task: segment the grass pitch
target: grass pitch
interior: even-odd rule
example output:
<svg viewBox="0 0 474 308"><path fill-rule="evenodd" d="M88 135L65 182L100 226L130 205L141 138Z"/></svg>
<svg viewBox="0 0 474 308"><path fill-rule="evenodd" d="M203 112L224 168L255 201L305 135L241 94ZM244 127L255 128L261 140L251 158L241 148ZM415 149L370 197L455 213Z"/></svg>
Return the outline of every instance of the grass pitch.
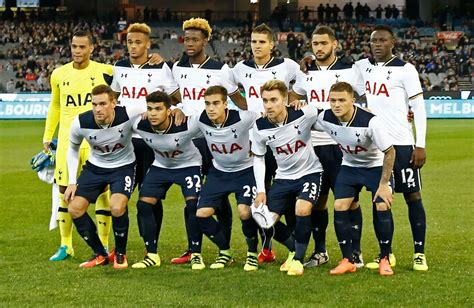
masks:
<svg viewBox="0 0 474 308"><path fill-rule="evenodd" d="M40 150L44 121L0 121L0 207L0 306L90 306L176 306L180 305L205 306L379 306L474 306L473 291L474 284L472 259L474 243L473 230L474 199L473 186L474 159L473 154L474 120L430 120L428 130L427 163L423 170L423 195L427 216L427 256L430 269L427 273L412 272L412 242L406 206L401 195L396 195L394 208L395 230L393 249L398 259L394 277L381 277L375 272L364 269L341 277L331 277L328 272L341 256L335 237L331 214L327 242L331 261L320 268L307 269L303 277L290 277L278 271L279 264L287 257L283 247L275 243L278 263L263 266L258 272L246 273L242 270L245 259L245 244L235 210L232 243L236 261L232 267L217 271L206 269L200 272L191 272L189 266L170 265L170 259L180 254L186 245L183 212L184 202L178 190L174 186L164 203L164 221L159 246L163 264L157 269L116 271L110 266L85 270L78 268L79 263L90 256L90 250L74 230L75 258L57 264L47 260L59 246L58 230L48 231L50 208L50 186L41 182L29 168L29 159ZM376 256L378 249L372 227L371 208L368 193L364 193L361 199L364 216L362 247L366 263ZM127 257L131 263L143 258L143 243L139 237L136 222L136 193L130 203L131 224ZM204 259L209 266L217 252L217 248L206 238L203 245ZM313 246L311 242L308 255Z"/></svg>

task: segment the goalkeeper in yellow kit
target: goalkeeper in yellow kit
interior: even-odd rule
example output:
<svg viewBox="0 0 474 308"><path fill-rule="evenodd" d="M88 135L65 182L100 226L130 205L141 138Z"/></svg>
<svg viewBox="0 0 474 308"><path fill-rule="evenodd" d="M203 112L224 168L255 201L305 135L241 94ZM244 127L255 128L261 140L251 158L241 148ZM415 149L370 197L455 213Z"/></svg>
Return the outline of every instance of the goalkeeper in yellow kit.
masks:
<svg viewBox="0 0 474 308"><path fill-rule="evenodd" d="M61 239L61 245L57 251L49 260L54 261L61 261L74 254L72 243L72 219L68 212L67 205L63 199L68 183L66 156L69 144L70 128L73 119L79 114L92 109L91 98L91 91L93 87L102 84L110 84L112 77L112 66L90 60L90 56L94 49L91 35L85 31L76 31L73 36L71 44L72 61L54 70L51 76L51 101L46 121L43 139L44 150L48 151L56 129L59 123L58 136L58 142L56 156L55 180L60 190L60 203L58 216ZM99 196L96 202L96 216L99 237L104 247L108 247L108 239L111 223L111 217L109 205L109 192L107 191ZM81 146L79 169L86 162L89 152L88 144L84 141Z"/></svg>

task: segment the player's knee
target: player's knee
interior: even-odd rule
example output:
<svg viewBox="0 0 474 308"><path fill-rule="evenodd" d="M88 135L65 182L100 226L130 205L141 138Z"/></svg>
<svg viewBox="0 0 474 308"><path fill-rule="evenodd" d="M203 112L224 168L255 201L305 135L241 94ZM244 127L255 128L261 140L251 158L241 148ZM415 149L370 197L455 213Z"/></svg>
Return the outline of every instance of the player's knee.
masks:
<svg viewBox="0 0 474 308"><path fill-rule="evenodd" d="M153 204L156 204L159 200L157 198L149 197L145 197L141 196L140 198L139 196L139 200L147 203L155 205Z"/></svg>
<svg viewBox="0 0 474 308"><path fill-rule="evenodd" d="M75 219L81 217L86 211L86 210L82 208L79 204L72 202L68 205L68 212L74 220Z"/></svg>
<svg viewBox="0 0 474 308"><path fill-rule="evenodd" d="M125 213L126 209L126 204L119 204L115 203L117 204L111 204L110 209L111 207L111 215L115 217L119 217L123 215Z"/></svg>
<svg viewBox="0 0 474 308"><path fill-rule="evenodd" d="M352 202L350 199L336 199L334 203L334 209L337 211L344 211L348 210Z"/></svg>
<svg viewBox="0 0 474 308"><path fill-rule="evenodd" d="M309 202L305 200L301 200L301 199L297 201L295 211L296 216L307 216L311 215L312 208L312 204Z"/></svg>
<svg viewBox="0 0 474 308"><path fill-rule="evenodd" d="M360 203L359 205L358 201L353 201L355 202L352 202L350 206L350 210L355 210L360 207Z"/></svg>
<svg viewBox="0 0 474 308"><path fill-rule="evenodd" d="M378 202L380 203L376 203L376 207L377 211L385 211L389 210L389 206L384 202Z"/></svg>
<svg viewBox="0 0 474 308"><path fill-rule="evenodd" d="M421 193L419 192L411 192L409 193L404 193L404 197L406 202L411 202L416 201L421 199Z"/></svg>
<svg viewBox="0 0 474 308"><path fill-rule="evenodd" d="M206 218L212 216L214 213L214 209L212 208L201 208L196 211L196 217L201 218Z"/></svg>
<svg viewBox="0 0 474 308"><path fill-rule="evenodd" d="M249 206L245 205L240 205L238 206L239 216L241 220L249 220L247 219L251 218L251 211Z"/></svg>

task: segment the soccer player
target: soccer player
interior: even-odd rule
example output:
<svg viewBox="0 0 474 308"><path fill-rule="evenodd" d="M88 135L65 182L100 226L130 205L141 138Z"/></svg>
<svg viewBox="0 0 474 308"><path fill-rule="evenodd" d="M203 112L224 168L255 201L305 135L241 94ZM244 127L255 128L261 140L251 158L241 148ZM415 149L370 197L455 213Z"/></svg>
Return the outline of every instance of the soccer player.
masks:
<svg viewBox="0 0 474 308"><path fill-rule="evenodd" d="M212 30L207 20L200 18L192 18L183 22L185 53L181 59L173 65L172 71L174 79L178 84L182 101L181 106L185 115L200 115L204 109L204 94L206 89L211 86L218 85L225 87L232 101L241 109L246 110L247 106L245 99L238 91L238 87L231 82L231 73L228 65L213 59L205 53L205 48L211 36ZM228 200L223 200L227 205L220 208L217 216L225 231L226 235L230 240L232 224L232 214L230 205ZM208 149L204 138L196 138L194 141L202 156L203 160L203 174L206 175L208 170L212 165L212 156ZM176 264L187 263L191 259L190 242L188 249L181 257L172 259L172 263ZM185 206L185 221L188 214Z"/></svg>
<svg viewBox="0 0 474 308"><path fill-rule="evenodd" d="M58 143L56 155L55 180L59 186L60 194L60 201L58 217L61 239L61 244L58 250L49 260L53 261L60 261L74 255L72 244L72 220L69 214L67 205L64 201L64 194L68 185L67 150L69 146L70 128L74 117L81 113L91 109L91 90L94 86L111 83L112 66L89 60L94 48L91 35L85 31L78 31L73 34L71 45L72 61L64 66L55 69L51 76L51 98L43 138L44 151L49 151L50 144L58 125ZM108 238L111 222L108 192L102 192L96 201L96 217L99 237L104 247L108 247ZM84 164L89 154L89 147L85 141L80 148L78 169Z"/></svg>
<svg viewBox="0 0 474 308"><path fill-rule="evenodd" d="M92 110L81 114L74 119L71 127L70 146L68 150L67 159L68 178L69 184L63 198L68 204L68 211L71 215L78 232L94 252L94 256L89 260L80 264L83 269L107 264L113 260L115 269L122 269L128 267L126 251L129 224L127 204L133 189L133 185L135 170L135 158L131 141L133 123L140 118L144 110L139 108L128 108L117 106L114 92L108 85L100 85L92 88ZM109 256L103 246L97 234L96 226L87 212L88 205L94 202L109 184L111 195L110 201L114 235L115 235L115 249ZM91 148L91 153L80 175L76 182L80 147L83 140L87 141Z"/></svg>
<svg viewBox="0 0 474 308"><path fill-rule="evenodd" d="M134 23L129 26L127 30L127 47L129 54L129 58L117 61L113 68L113 79L111 87L115 92L119 93L118 100L119 105L127 107L139 104L146 108L146 96L150 93L160 90L165 92L172 96L175 101L179 101L179 94L178 87L173 78L170 64L166 62L162 62L157 65L150 64L150 58L148 52L151 44L150 39L151 30L149 26L143 23ZM140 189L145 176L149 169L154 159L154 155L153 151L144 141L139 134L133 133L132 140L137 165L136 170L135 184ZM156 221L162 221L163 213L163 207L160 199L156 203L152 208Z"/></svg>
<svg viewBox="0 0 474 308"><path fill-rule="evenodd" d="M405 62L392 54L395 42L393 31L389 26L379 25L374 27L370 40L371 49L373 54L373 59L358 60L356 64L361 75L360 80L363 82L367 99L368 107L374 114L381 118L394 142L396 153L394 168L395 192L403 193L408 209L414 244L413 269L423 271L429 270L424 252L426 228L426 218L421 195L421 181L420 170L426 161L425 143L427 122L422 90L417 71L413 65ZM416 140L415 142L412 126L407 120L406 116L410 107L414 114L414 121L416 132ZM370 268L377 268L378 257L375 262L365 265Z"/></svg>
<svg viewBox="0 0 474 308"><path fill-rule="evenodd" d="M158 253L158 238L163 218L153 215L153 209L160 200L165 199L167 192L173 183L180 186L184 197L189 216L187 220L191 246L190 247L193 254L191 260L192 269L200 270L206 268L201 255L202 233L196 221L196 212L198 197L201 186L201 169L202 161L200 153L191 140L199 131L197 125L193 126L194 122L188 121L178 126L171 115L171 97L164 92L156 91L146 96L147 106L147 119L137 121L134 125L134 130L154 152L155 159L144 179L137 204L137 215L139 230L146 246L147 254L143 260L132 265L133 268L145 268L155 266L160 266L161 262Z"/></svg>
<svg viewBox="0 0 474 308"><path fill-rule="evenodd" d="M190 120L197 123L213 156L213 167L209 171L199 199L196 215L200 227L204 234L219 247L219 254L214 263L210 265L210 269L221 269L233 262L229 239L225 235L220 225L212 216L216 213L216 209L222 206L228 206L222 204L222 200L228 198L229 194L234 193L236 198L239 214L242 224L242 228L248 247L246 262L244 268L245 272L258 270L257 248L258 240L258 227L251 215L250 207L256 191L250 148L249 132L258 116L257 112L229 110L227 106L227 90L221 86L211 86L204 92L205 104L205 111L199 116L192 116Z"/></svg>
<svg viewBox="0 0 474 308"><path fill-rule="evenodd" d="M343 256L342 260L337 267L330 271L330 275L339 275L356 271L353 256L351 222L349 214L349 209L354 199L364 186L372 192L375 209L374 218L378 227L376 231L380 249L380 260L378 267L380 275L389 276L393 274L388 258L390 253L393 234L393 217L390 209L393 201L390 179L395 157L395 152L390 136L385 130L384 124L381 119L355 105L353 87L348 82L338 82L331 86L329 95L330 99L331 109L320 113L315 128L329 133L343 151L343 160L337 178L334 191L335 198L334 209L334 222L336 234Z"/></svg>
<svg viewBox="0 0 474 308"><path fill-rule="evenodd" d="M329 109L329 89L335 83L341 81L347 82L355 87L358 83L357 79L358 75L357 69L353 66L353 62L336 57L336 49L338 45L335 35L334 30L327 26L319 26L312 32L311 43L315 61L311 61L306 74L298 71L296 81L289 95L289 101L300 100L306 100L309 104L321 109ZM312 131L312 142L315 152L324 168L320 196L312 213L313 227L313 236L315 243L315 250L305 264L306 268L328 263L329 257L326 248L326 231L328 224L328 215L327 202L330 188L334 193L334 187L342 160L342 153L337 144L326 132ZM351 219L353 232L352 245L354 252L354 262L359 267L364 267L360 244L362 229L362 214L358 202L354 201L349 211ZM364 89L360 86L359 95L364 94Z"/></svg>
<svg viewBox="0 0 474 308"><path fill-rule="evenodd" d="M264 109L261 99L260 90L264 83L270 80L279 80L284 81L285 85L289 88L290 82L296 79L296 76L299 71L299 66L293 59L273 57L272 52L275 45L273 31L267 24L261 24L252 29L251 38L251 46L253 57L254 58L237 63L232 70L232 76L235 84L241 84L244 89L246 99L248 106L248 110L262 113ZM265 180L267 188L271 185L272 178L274 177L277 166L271 151L267 151L265 158L266 168L266 176ZM272 262L276 259L274 253L271 249L271 241L267 240L262 234L263 248L258 257L260 263L267 262Z"/></svg>
<svg viewBox="0 0 474 308"><path fill-rule="evenodd" d="M312 226L311 217L312 208L318 199L320 188L322 167L311 145L311 128L316 121L318 110L312 106L306 106L299 110L287 107L288 89L283 81L271 80L264 84L261 91L266 117L257 120L253 130L252 151L255 155L254 160L254 169L257 188L257 196L254 202L256 207L267 204L270 211L277 220L289 208L295 212L296 218L296 223L293 237L289 228L279 221L274 225L275 231L275 239L284 245L289 249L289 256L285 263L280 267L280 271L287 271L287 275L300 275L304 273L303 261L311 233ZM277 163L276 175L267 197L264 178L265 174L265 167L264 156L267 150L267 145L271 149Z"/></svg>

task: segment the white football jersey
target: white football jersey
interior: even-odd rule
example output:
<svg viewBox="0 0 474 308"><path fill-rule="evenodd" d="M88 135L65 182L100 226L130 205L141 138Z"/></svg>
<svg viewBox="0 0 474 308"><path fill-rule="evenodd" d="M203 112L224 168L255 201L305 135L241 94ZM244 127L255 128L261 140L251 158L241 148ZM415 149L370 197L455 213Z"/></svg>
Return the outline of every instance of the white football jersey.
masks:
<svg viewBox="0 0 474 308"><path fill-rule="evenodd" d="M422 93L422 90L418 73L413 65L393 56L390 60L382 64L375 63L373 60L365 59L357 61L356 65L364 85L369 110L381 119L392 137L395 145L414 145L414 139L412 126L407 119L409 99Z"/></svg>
<svg viewBox="0 0 474 308"><path fill-rule="evenodd" d="M346 124L341 123L330 109L323 112L318 116L318 120L315 126L316 129L324 131L332 137L338 144L343 154L342 165L354 167L368 168L382 166L384 157L383 153L392 147L393 143L381 120L373 114L355 106L355 111L351 120Z"/></svg>
<svg viewBox="0 0 474 308"><path fill-rule="evenodd" d="M293 60L285 58L272 58L262 68L258 68L253 59L242 61L236 64L232 71L233 83L242 85L245 91L245 95L249 111L252 111L260 113L264 112L263 102L261 98L260 90L264 83L270 80L279 80L284 82L289 89L290 85L290 82L296 78L296 75L299 70L299 65Z"/></svg>
<svg viewBox="0 0 474 308"><path fill-rule="evenodd" d="M131 164L135 161L134 149L131 142L132 134L132 127L134 122L141 117L141 113L139 109L135 108L127 108L120 106L115 106L115 116L112 123L107 127L104 128L96 123L92 110L86 112L79 115L73 120L71 128L70 142L79 146L84 138L90 146L91 150L88 160L92 164L101 168L115 168Z"/></svg>
<svg viewBox="0 0 474 308"><path fill-rule="evenodd" d="M267 118L261 118L256 121L253 130L252 152L261 156L265 155L268 145L272 151L277 163L276 179L298 179L308 174L323 171L321 164L312 147L311 140L311 129L317 120L318 110L312 106L306 106L299 110L295 110L291 107L287 108L288 115L285 123L281 126L277 126Z"/></svg>
<svg viewBox="0 0 474 308"><path fill-rule="evenodd" d="M251 156L249 136L249 132L259 115L253 112L247 111L227 110L227 115L223 124L218 127L208 118L207 114L204 110L200 116L193 116L189 119L196 122L205 138L209 149L213 157L213 164L216 169L226 172L234 172L246 169L253 165L253 160Z"/></svg>
<svg viewBox="0 0 474 308"><path fill-rule="evenodd" d="M302 96L306 96L308 104L313 105L319 109L330 109L329 94L331 86L337 82L346 82L352 85L355 91L360 95L364 95L364 88L362 87L357 88L358 86L357 78L359 77L357 69L352 63L336 58L334 62L326 68L323 68L317 65L316 61L314 61L308 70L308 75L298 70L295 84L293 86L293 91ZM312 134L312 142L313 146L319 146L323 145L336 144L330 136L323 132L313 131Z"/></svg>
<svg viewBox="0 0 474 308"><path fill-rule="evenodd" d="M205 91L208 87L218 85L225 87L229 95L230 95L238 91L238 87L231 81L231 72L227 64L215 60L208 57L205 62L197 67L194 67L186 56L183 56L178 62L174 63L172 71L174 79L178 84L181 96L182 102L181 106L185 115L199 115L205 109L204 96Z"/></svg>
<svg viewBox="0 0 474 308"><path fill-rule="evenodd" d="M176 169L202 165L202 158L200 153L191 140L200 133L199 129L195 123L191 121L187 121L179 126L176 125L173 118L171 118L170 126L163 132L159 132L155 131L148 120L137 120L133 127L134 131L141 136L146 143L155 152L155 159L152 165L162 168Z"/></svg>

